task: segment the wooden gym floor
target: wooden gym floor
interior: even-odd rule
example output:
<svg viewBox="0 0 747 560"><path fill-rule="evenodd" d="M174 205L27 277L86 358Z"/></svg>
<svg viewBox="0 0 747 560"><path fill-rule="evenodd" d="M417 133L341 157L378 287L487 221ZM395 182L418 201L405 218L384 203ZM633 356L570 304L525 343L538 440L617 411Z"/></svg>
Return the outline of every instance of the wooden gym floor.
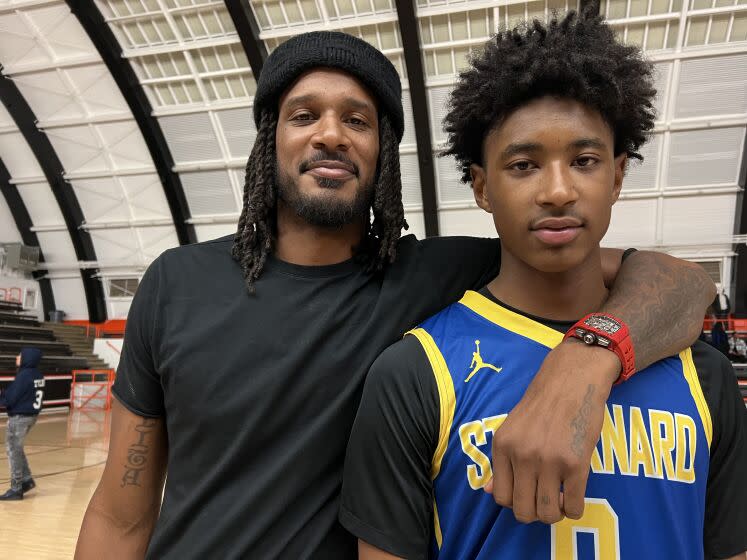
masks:
<svg viewBox="0 0 747 560"><path fill-rule="evenodd" d="M26 440L25 449L31 470L37 485L22 501L0 503L0 555L4 559L63 560L72 558L83 514L101 476L107 455L110 416L103 411L76 410L70 413L41 415ZM9 468L5 450L6 418L1 418L0 424L0 494L9 488Z"/></svg>

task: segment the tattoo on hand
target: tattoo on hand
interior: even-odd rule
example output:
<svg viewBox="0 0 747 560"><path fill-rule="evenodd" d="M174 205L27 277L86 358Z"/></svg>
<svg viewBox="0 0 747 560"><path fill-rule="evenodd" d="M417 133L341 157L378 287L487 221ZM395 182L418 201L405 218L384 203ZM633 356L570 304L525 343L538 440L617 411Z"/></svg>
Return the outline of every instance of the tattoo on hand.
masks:
<svg viewBox="0 0 747 560"><path fill-rule="evenodd" d="M578 458L583 458L584 452L584 443L588 430L589 418L591 411L591 399L594 393L595 389L594 385L588 385L586 393L582 404L575 418L572 420L571 425L574 431L571 445L571 449Z"/></svg>
<svg viewBox="0 0 747 560"><path fill-rule="evenodd" d="M121 483L121 487L133 485L140 486L139 479L141 472L145 469L147 461L147 454L149 450L149 445L146 440L148 435L152 433L156 425L156 419L146 418L140 424L135 425L135 430L138 434L138 440L129 446L127 456L127 461Z"/></svg>
<svg viewBox="0 0 747 560"><path fill-rule="evenodd" d="M548 505L550 502L549 496L545 495L541 496L541 504L544 505Z"/></svg>

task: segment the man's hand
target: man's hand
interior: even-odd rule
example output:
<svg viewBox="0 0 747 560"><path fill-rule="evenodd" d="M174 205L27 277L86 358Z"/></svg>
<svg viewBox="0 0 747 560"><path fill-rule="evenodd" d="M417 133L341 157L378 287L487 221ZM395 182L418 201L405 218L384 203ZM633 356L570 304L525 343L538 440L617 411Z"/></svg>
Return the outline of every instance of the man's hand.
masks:
<svg viewBox="0 0 747 560"><path fill-rule="evenodd" d="M620 373L621 365L615 354L602 348L588 347L579 341L569 338L549 354L521 400L493 437L493 480L486 488L500 505L513 508L516 518L524 523L539 520L548 523L559 521L563 515L576 519L583 515L584 497L593 449L599 438L604 417L605 404L612 386ZM705 311L715 296L715 287L701 267L658 253L640 251L630 256L615 275L614 266L605 266L606 277L615 278L609 298L600 311L614 315L627 323L634 346L637 370L685 349L694 342L700 332ZM620 253L603 249L603 265L620 258Z"/></svg>
<svg viewBox="0 0 747 560"><path fill-rule="evenodd" d="M605 402L621 368L619 359L610 351L586 345L575 339L568 339L550 353L522 399L510 413L493 438L493 480L485 487L499 505L512 508L517 521L528 523L539 520L549 524L560 521L564 515L574 519L580 518L584 509L584 496L592 451L598 440L604 416Z"/></svg>

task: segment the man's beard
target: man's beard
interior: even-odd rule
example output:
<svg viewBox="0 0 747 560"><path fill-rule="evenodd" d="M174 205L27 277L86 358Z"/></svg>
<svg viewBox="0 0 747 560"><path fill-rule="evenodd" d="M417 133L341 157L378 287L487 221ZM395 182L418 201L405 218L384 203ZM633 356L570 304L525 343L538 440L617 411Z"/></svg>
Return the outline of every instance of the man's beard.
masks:
<svg viewBox="0 0 747 560"><path fill-rule="evenodd" d="M288 174L276 167L277 186L278 198L303 220L314 226L329 228L337 228L359 221L368 219L375 189L374 179L368 184L361 184L357 190L354 199L349 201L339 200L332 196L310 196L300 191L297 181ZM314 177L319 186L331 192L342 187L342 181L331 179Z"/></svg>

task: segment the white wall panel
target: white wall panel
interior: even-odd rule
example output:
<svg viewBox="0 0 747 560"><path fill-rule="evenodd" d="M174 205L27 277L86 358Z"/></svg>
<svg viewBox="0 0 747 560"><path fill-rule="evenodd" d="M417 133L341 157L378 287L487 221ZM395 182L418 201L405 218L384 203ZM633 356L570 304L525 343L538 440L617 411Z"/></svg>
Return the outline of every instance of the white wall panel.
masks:
<svg viewBox="0 0 747 560"><path fill-rule="evenodd" d="M623 182L623 192L642 190L654 190L657 186L657 177L659 161L659 154L662 138L662 134L657 134L652 136L650 140L640 148L640 153L644 159L642 163L640 160L630 159L629 162L627 172Z"/></svg>
<svg viewBox="0 0 747 560"><path fill-rule="evenodd" d="M675 117L682 118L747 113L747 53L713 58L701 58L683 61L675 108Z"/></svg>
<svg viewBox="0 0 747 560"><path fill-rule="evenodd" d="M704 130L684 131L671 133L671 139L667 186L674 187L697 186L726 183L736 185L745 135L745 127L735 127L733 128L717 128Z"/></svg>
<svg viewBox="0 0 747 560"><path fill-rule="evenodd" d="M465 184L461 182L461 173L457 168L456 160L452 157L441 157L435 156L435 165L437 176L437 192L439 205L446 203L474 203L474 198L471 184Z"/></svg>
<svg viewBox="0 0 747 560"><path fill-rule="evenodd" d="M634 247L638 246L647 247L655 245L656 233L657 199L647 199L645 200L620 200L613 206L610 226L602 242L603 246L615 247L620 246Z"/></svg>
<svg viewBox="0 0 747 560"><path fill-rule="evenodd" d="M400 156L400 166L402 186L402 197L404 206L413 205L422 206L422 197L420 181L419 168L417 154L405 154Z"/></svg>
<svg viewBox="0 0 747 560"><path fill-rule="evenodd" d="M414 234L419 239L425 239L425 234L424 217L422 212L414 211L409 212L405 212L405 218L409 226L409 230L403 230L402 235Z"/></svg>
<svg viewBox="0 0 747 560"><path fill-rule="evenodd" d="M69 320L88 320L88 312L85 295L82 280L79 276L78 278L52 278L51 285L55 301L56 309L64 311L66 314L65 318Z"/></svg>
<svg viewBox="0 0 747 560"><path fill-rule="evenodd" d="M497 237L497 235L491 215L478 208L473 209L453 210L443 210L439 212L440 235L464 235L480 237Z"/></svg>
<svg viewBox="0 0 747 560"><path fill-rule="evenodd" d="M664 199L663 226L664 244L688 243L703 244L728 241L733 233L736 202L736 195L715 195L709 196L674 198Z"/></svg>

